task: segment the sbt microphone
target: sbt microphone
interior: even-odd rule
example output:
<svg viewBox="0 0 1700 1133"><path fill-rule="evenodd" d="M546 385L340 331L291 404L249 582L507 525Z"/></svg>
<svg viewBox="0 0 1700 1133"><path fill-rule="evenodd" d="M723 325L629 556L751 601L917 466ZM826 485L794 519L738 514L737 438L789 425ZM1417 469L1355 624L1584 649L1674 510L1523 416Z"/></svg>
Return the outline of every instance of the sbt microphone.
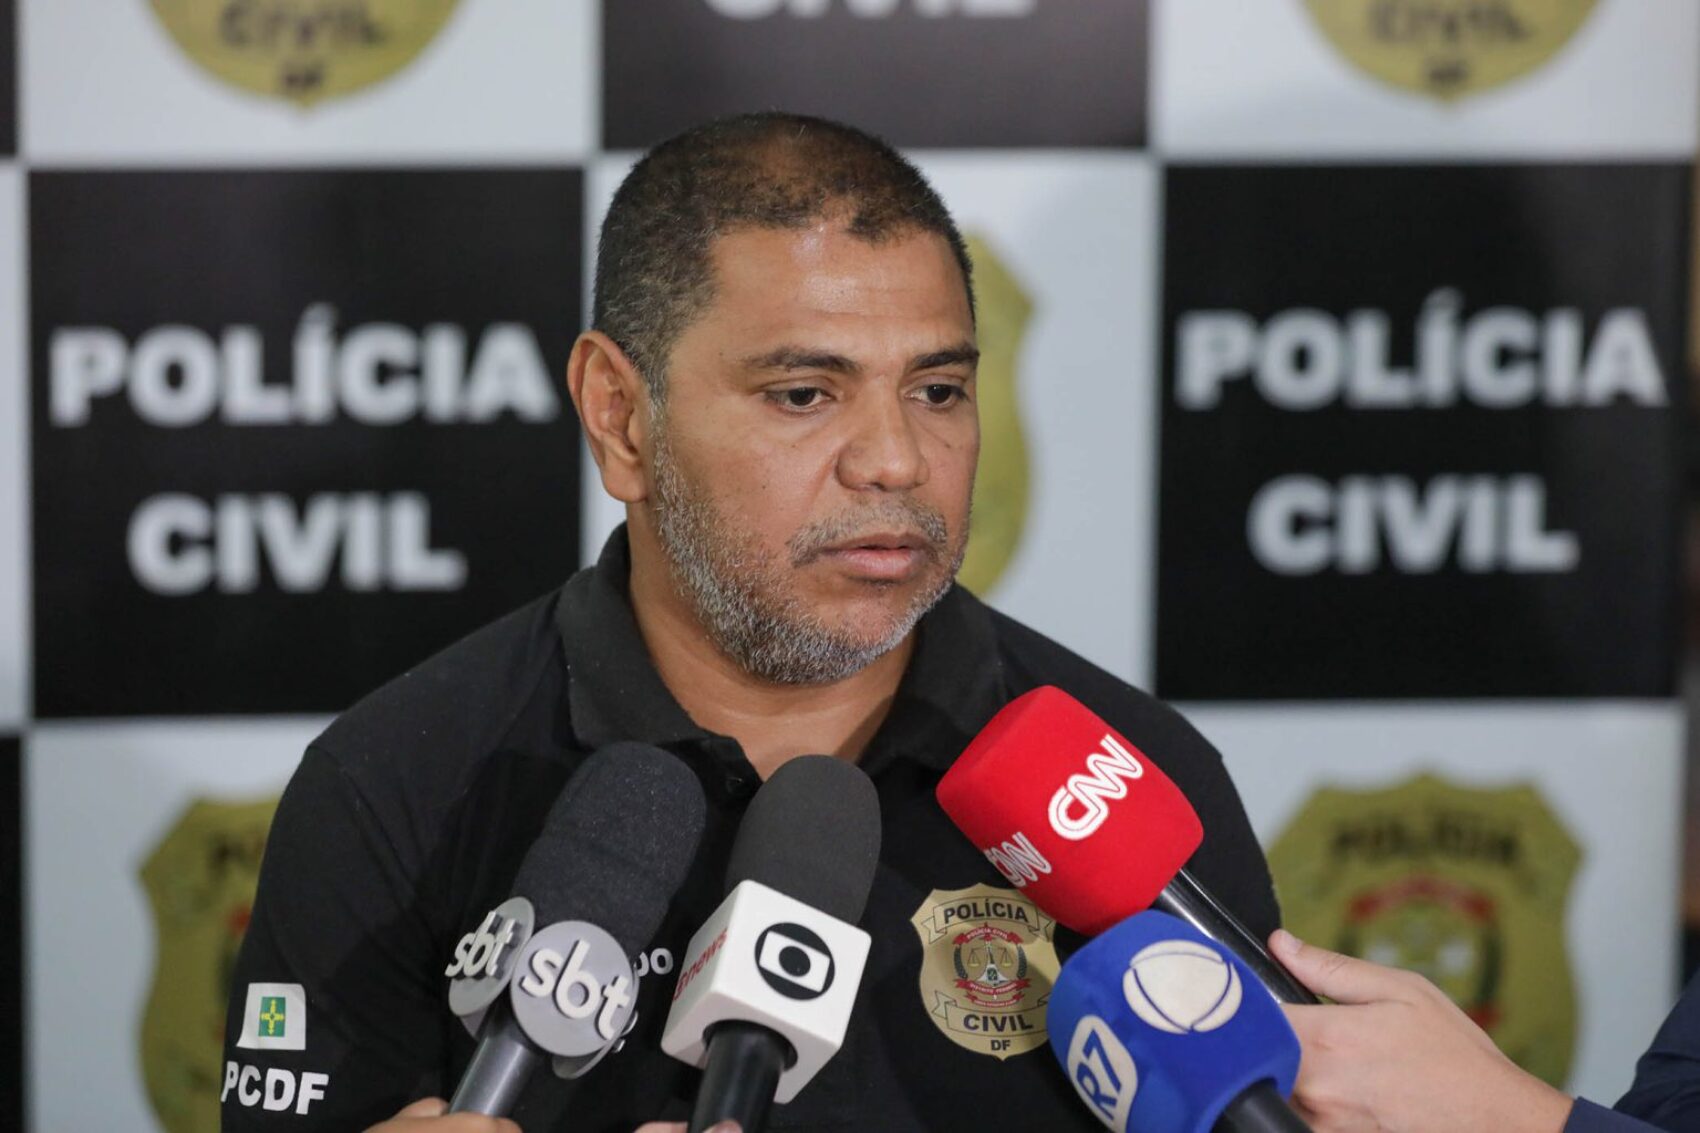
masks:
<svg viewBox="0 0 1700 1133"><path fill-rule="evenodd" d="M502 1116L510 1113L539 1062L552 1055L557 1075L576 1078L608 1051L633 1019L636 990L629 959L649 944L690 868L706 824L706 803L697 777L674 756L646 744L620 742L593 753L567 783L515 877L517 897L497 906L457 948L448 970L450 1004L479 1042L450 1103L450 1111Z"/></svg>
<svg viewBox="0 0 1700 1133"><path fill-rule="evenodd" d="M755 794L737 833L728 869L728 896L688 945L661 1042L663 1051L705 1071L688 1129L697 1133L722 1120L736 1120L746 1133L760 1133L773 1102L790 1102L842 1045L870 947L870 936L858 927L878 861L881 830L877 792L865 774L851 764L826 756L802 756L783 764Z"/></svg>
<svg viewBox="0 0 1700 1133"><path fill-rule="evenodd" d="M1113 1131L1147 1133L1293 1133L1310 1128L1287 1105L1300 1062L1300 1044L1276 1000L1256 988L1254 974L1233 953L1178 919L1148 910L1124 920L1077 951L1061 969L1048 1006L1047 1027L1053 1052L1085 1104Z"/></svg>
<svg viewBox="0 0 1700 1133"><path fill-rule="evenodd" d="M1061 923L1084 934L1098 934L1132 914L1153 907L1180 918L1235 951L1276 999L1313 1005L1318 1000L1289 974L1251 933L1183 868L1203 840L1200 819L1178 787L1139 749L1065 691L1045 685L1016 698L997 713L942 778L935 794L949 817L1006 878Z"/></svg>

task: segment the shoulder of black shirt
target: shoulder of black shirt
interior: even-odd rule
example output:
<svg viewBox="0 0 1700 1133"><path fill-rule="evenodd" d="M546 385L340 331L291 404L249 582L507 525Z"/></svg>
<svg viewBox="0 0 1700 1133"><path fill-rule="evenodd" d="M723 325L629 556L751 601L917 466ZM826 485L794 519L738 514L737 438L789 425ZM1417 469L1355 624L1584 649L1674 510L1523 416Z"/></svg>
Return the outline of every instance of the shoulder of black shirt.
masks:
<svg viewBox="0 0 1700 1133"><path fill-rule="evenodd" d="M551 750L586 746L568 703L597 718L598 731L614 720L682 713L646 662L626 595L627 543L617 530L598 562L558 589L475 631L367 696L335 720L312 746L335 764L383 822L404 821L419 835L451 812L497 752L514 749L546 757ZM943 708L951 726L932 730L917 757L940 774L1000 706L1036 686L1050 684L1063 688L1107 721L1169 775L1198 810L1209 832L1204 855L1238 861L1248 852L1263 865L1237 797L1215 750L1178 712L1046 636L985 604L958 586L919 623L921 639L899 695L898 713L912 719L905 697L927 699ZM605 713L586 691L603 700L634 697L648 705L641 713ZM569 697L569 656L586 666L586 683ZM603 657L619 657L618 665L600 666ZM577 628L579 640L563 640Z"/></svg>

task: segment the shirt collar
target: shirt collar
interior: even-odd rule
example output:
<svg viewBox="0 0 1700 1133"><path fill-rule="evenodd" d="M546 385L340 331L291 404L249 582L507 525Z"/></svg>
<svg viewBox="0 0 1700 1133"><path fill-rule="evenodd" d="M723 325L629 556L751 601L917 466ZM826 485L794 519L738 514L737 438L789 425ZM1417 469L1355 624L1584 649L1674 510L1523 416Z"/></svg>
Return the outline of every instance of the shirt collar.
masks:
<svg viewBox="0 0 1700 1133"><path fill-rule="evenodd" d="M555 616L567 665L569 706L574 734L591 749L622 740L638 740L662 746L705 742L715 737L694 723L662 681L651 660L636 623L629 599L630 549L623 523L608 539L595 566L574 575L564 586Z"/></svg>
<svg viewBox="0 0 1700 1133"><path fill-rule="evenodd" d="M707 748L725 761L745 762L736 742L699 727L679 704L654 668L637 626L629 599L630 547L623 524L609 537L595 566L574 575L563 588L555 616L567 665L569 708L574 736L591 749L621 740L637 740L665 747ZM918 624L916 646L888 716L864 754L862 766L872 774L896 757L907 757L939 770L946 768L1005 700L996 636L989 610L962 587L956 585Z"/></svg>

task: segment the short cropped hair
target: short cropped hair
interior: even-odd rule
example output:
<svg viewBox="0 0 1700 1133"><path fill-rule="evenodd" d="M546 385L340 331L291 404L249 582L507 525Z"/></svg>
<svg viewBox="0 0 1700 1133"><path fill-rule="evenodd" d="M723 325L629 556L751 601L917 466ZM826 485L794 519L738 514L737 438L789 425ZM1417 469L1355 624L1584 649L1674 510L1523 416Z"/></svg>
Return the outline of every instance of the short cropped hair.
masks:
<svg viewBox="0 0 1700 1133"><path fill-rule="evenodd" d="M915 167L885 141L850 126L820 118L766 111L712 120L658 144L632 169L615 194L599 235L592 324L619 345L642 375L653 403L662 404L667 360L677 339L713 300L714 288L710 251L713 239L739 229L792 229L842 217L848 232L873 244L922 231L944 238L960 268L971 311L974 303L971 262L961 236L943 201Z"/></svg>

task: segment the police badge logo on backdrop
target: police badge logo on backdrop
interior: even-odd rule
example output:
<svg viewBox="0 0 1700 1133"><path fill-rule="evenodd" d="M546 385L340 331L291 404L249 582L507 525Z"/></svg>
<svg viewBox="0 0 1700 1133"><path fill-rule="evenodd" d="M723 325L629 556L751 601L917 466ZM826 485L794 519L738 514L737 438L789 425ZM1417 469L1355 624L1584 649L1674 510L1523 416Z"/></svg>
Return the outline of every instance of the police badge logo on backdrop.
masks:
<svg viewBox="0 0 1700 1133"><path fill-rule="evenodd" d="M1686 225L1687 166L1173 167L1167 173L1157 656L1158 693L1174 699L1425 697L1670 696L1675 668L1678 483L1677 423L1686 268L1681 232Z"/></svg>
<svg viewBox="0 0 1700 1133"><path fill-rule="evenodd" d="M1323 787L1314 793L1271 846L1269 857L1288 927L1304 939L1379 963L1419 972L1440 987L1521 1067L1562 1089L1569 1075L1577 1031L1576 986L1566 944L1566 908L1582 852L1533 785L1484 790L1425 775L1384 790L1360 791Z"/></svg>
<svg viewBox="0 0 1700 1133"><path fill-rule="evenodd" d="M1144 142L1147 15L1144 0L1099 4L1060 4L1045 0L603 0L603 135L608 149L642 148L712 116L775 107L848 121L905 146L1136 146ZM916 113L917 91L925 91L926 113ZM1058 77L1055 58L1067 58L1066 76Z"/></svg>
<svg viewBox="0 0 1700 1133"><path fill-rule="evenodd" d="M35 682L37 714L93 716L337 710L460 635L558 584L579 563L577 434L560 380L580 309L582 177L577 170L35 172L30 176Z"/></svg>
<svg viewBox="0 0 1700 1133"><path fill-rule="evenodd" d="M222 1086L226 1011L237 952L248 926L264 847L277 799L248 802L196 799L182 814L142 866L139 876L150 900L155 926L154 977L140 1025L141 1065L152 1105L166 1133L217 1133ZM270 1010L265 1024L279 1042L289 1037L287 1012L279 1005ZM292 1023L297 1031L306 1024L300 1009ZM253 1045L243 1037L237 1046Z"/></svg>
<svg viewBox="0 0 1700 1133"><path fill-rule="evenodd" d="M1332 45L1363 72L1392 86L1445 101L1467 97L1525 77L1547 64L1573 40L1594 10L1599 0L1445 0L1423 3L1390 3L1385 0L1305 0L1305 6Z"/></svg>
<svg viewBox="0 0 1700 1133"><path fill-rule="evenodd" d="M282 98L303 106L356 91L395 75L429 45L453 13L460 0L324 0L308 7L288 0L250 0L244 4L222 0L150 0L156 15L183 51L206 71L232 86L261 95Z"/></svg>
<svg viewBox="0 0 1700 1133"><path fill-rule="evenodd" d="M1030 502L1031 461L1018 399L1019 353L1034 306L1017 279L986 238L971 231L964 236L973 264L976 305L976 337L981 353L976 374L976 403L979 415L981 446L973 493L971 539L956 580L980 597L990 596L1020 546Z"/></svg>

